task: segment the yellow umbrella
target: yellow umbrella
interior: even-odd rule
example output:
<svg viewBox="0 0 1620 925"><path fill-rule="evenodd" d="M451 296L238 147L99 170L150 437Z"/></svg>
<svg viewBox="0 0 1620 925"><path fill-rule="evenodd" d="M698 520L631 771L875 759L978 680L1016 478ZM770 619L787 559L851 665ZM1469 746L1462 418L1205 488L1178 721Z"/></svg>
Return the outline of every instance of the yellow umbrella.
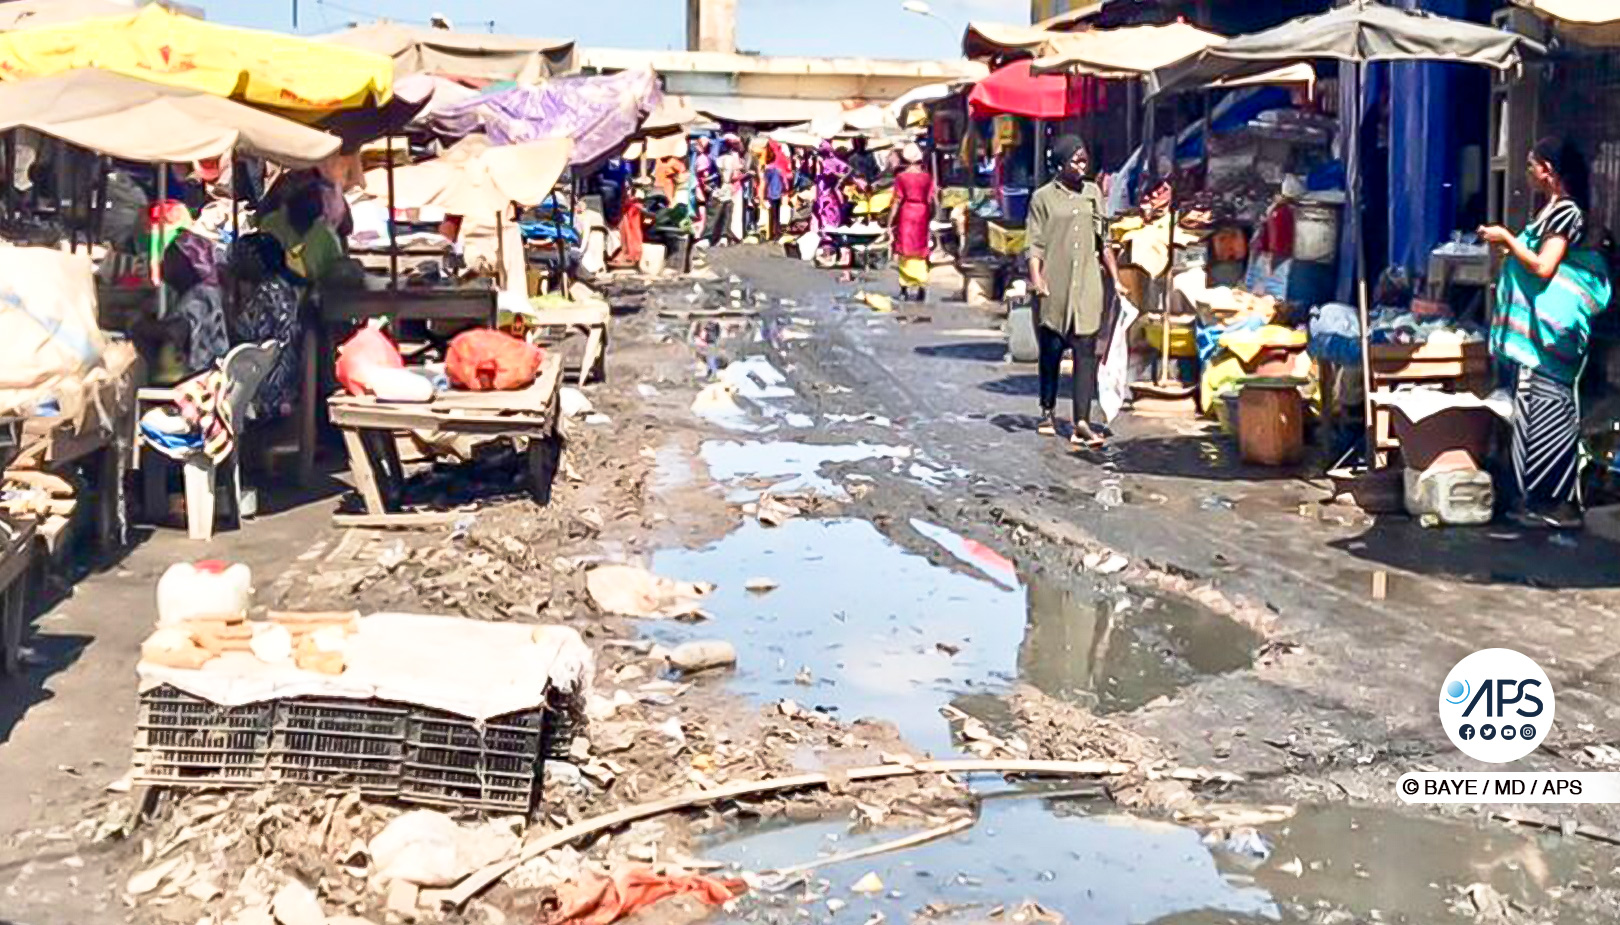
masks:
<svg viewBox="0 0 1620 925"><path fill-rule="evenodd" d="M100 68L158 83L193 89L253 104L286 110L316 112L355 108L386 101L390 94L394 62L385 56L263 31L222 26L175 13L153 3L130 15L88 19L66 25L37 28L0 35L0 80L25 80L82 68Z"/></svg>

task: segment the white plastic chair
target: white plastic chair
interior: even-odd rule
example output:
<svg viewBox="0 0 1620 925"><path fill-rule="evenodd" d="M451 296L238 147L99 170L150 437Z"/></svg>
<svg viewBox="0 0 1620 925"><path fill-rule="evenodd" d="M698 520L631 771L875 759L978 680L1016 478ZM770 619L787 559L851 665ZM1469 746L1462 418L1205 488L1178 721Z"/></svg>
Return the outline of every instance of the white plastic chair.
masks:
<svg viewBox="0 0 1620 925"><path fill-rule="evenodd" d="M249 406L270 369L280 348L274 340L259 344L243 344L232 349L223 360L224 386L223 402L228 407L235 430L235 445L228 458L218 463L199 450L179 459L159 451L142 441L140 464L143 483L143 502L148 520L162 520L168 509L168 470L170 464L182 464L188 532L191 539L208 540L212 536L216 519L216 489L223 474L234 527L240 527L243 506L240 468L241 446L248 421ZM179 392L172 388L144 388L137 391L137 421L151 407L176 404Z"/></svg>

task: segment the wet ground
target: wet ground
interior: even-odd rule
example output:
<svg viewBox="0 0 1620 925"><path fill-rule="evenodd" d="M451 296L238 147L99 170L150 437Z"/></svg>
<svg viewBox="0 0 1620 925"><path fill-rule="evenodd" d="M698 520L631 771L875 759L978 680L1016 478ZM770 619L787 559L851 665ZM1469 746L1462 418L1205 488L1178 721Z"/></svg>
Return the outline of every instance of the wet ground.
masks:
<svg viewBox="0 0 1620 925"><path fill-rule="evenodd" d="M926 907L935 906L931 918L982 920L990 910L1032 900L1075 921L1105 925L1290 922L1345 921L1425 922L1474 917L1468 890L1481 883L1513 903L1541 907L1566 884L1590 885L1610 875L1609 860L1588 846L1456 821L1415 818L1389 810L1306 805L1290 820L1259 829L1271 852L1265 859L1215 843L1183 825L1117 813L1095 798L1044 799L1024 791L985 794L973 828L914 849L817 867L803 883L777 894L763 894L750 902L764 909L785 910L782 922L806 909L811 920L865 920L880 912L890 921L908 921ZM905 834L891 830L855 832L843 820L757 828L714 838L705 855L754 872L792 866L852 851ZM850 888L871 872L884 884L876 894L857 893Z"/></svg>
<svg viewBox="0 0 1620 925"><path fill-rule="evenodd" d="M1082 577L1044 554L964 536L961 523L936 514L972 509L937 499L1000 498L1014 485L1037 508L1076 498L1058 518L1117 521L1134 509L1157 508L1198 529L1167 545L1157 523L1126 530L1154 554L1167 554L1194 588L1213 574L1245 591L1260 577L1249 550L1188 546L1225 517L1249 529L1287 517L1340 530L1358 525L1311 511L1322 492L1303 480L1275 481L1235 466L1225 439L1194 426L1184 436L1131 434L1104 455L1068 460L1069 475L1055 475L1050 451L1015 476L1005 466L1032 423L1013 411L968 410L977 395L1002 408L1032 387L1032 371L966 381L944 359L1000 367L999 349L970 326L952 328L953 348L917 346L951 309L930 304L920 317L876 317L827 304L775 315L762 344L738 348L753 382L771 389L737 401L744 414L710 419L736 436L706 441L701 455L727 498L814 492L882 511L876 518L801 519L772 529L751 521L715 543L657 553L658 573L718 582L713 627L659 629L665 641L709 635L719 626L749 641L735 676L710 679L759 703L788 698L847 719L871 715L894 721L909 743L941 755L957 748L940 707L951 705L1004 730L1005 696L1018 683L1162 735L1200 759L1231 764L1255 755L1254 768L1291 773L1325 756L1313 738L1356 744L1373 756L1391 748L1388 727L1341 720L1331 702L1362 662L1335 648L1356 632L1310 633L1317 647L1309 657L1278 665L1265 633L1181 595ZM1207 833L1165 821L1119 815L1105 800L987 799L972 829L927 846L816 872L828 880L775 901L783 915L828 916L808 895L854 904L842 915L910 917L933 901L929 917L948 917L958 903L989 910L1032 898L1078 922L1424 920L1475 913L1492 892L1563 922L1605 919L1566 899L1618 881L1612 849L1512 827L1367 805L1304 803L1292 819L1260 829L1270 854L1263 860L1205 843ZM1433 577L1346 560L1294 583L1301 538L1275 534L1271 601L1314 595L1319 617L1351 616L1381 570L1379 608L1417 607L1438 619L1435 635L1396 634L1386 667L1445 663L1462 641L1452 593ZM892 838L895 832L852 832L844 819L718 835L706 853L756 871ZM1296 701L1267 723L1258 719L1284 694L1279 684L1319 690L1319 707ZM1357 793L1385 774L1376 758L1342 778ZM858 898L849 888L866 871L876 871L887 887L877 898ZM1333 686L1322 686L1305 667L1335 663L1342 669ZM1471 548L1480 540L1446 535L1430 555ZM892 500L874 504L860 489L876 479ZM757 577L771 577L777 588L762 596L743 587ZM1508 567L1502 550L1471 572ZM1234 468L1234 473L1179 487L1175 482ZM1367 543L1346 540L1344 549L1364 557ZM1594 731L1587 713L1568 732Z"/></svg>
<svg viewBox="0 0 1620 925"><path fill-rule="evenodd" d="M616 332L614 381L593 392L614 422L575 432L576 475L542 516L523 508L485 514L471 537L413 536L403 564L384 566L371 553L402 540L323 537L269 591L296 604L415 607L477 618L575 622L598 644L639 635L667 645L716 637L736 644L739 665L670 683L653 677L659 663L600 648L600 686L641 701L617 719L619 784L547 794L574 816L686 789L698 769L733 780L852 761L830 743L868 716L894 729L886 750L957 757L976 753L962 717L983 721L985 734L1044 758L1098 757L1118 737L1145 766L1203 766L1248 777L1243 786L1202 788L1191 805L1128 800L1101 782L1039 788L989 775L971 781L971 826L919 847L821 866L785 889L758 889L723 919L782 922L1039 921L1033 902L1078 923L1547 921L1579 925L1614 921L1620 905L1620 853L1589 840L1496 822L1468 807L1444 816L1395 806L1392 780L1414 766L1459 767L1432 718L1431 674L1449 668L1456 650L1519 634L1560 685L1558 757L1610 738L1611 652L1597 615L1620 615L1620 603L1599 587L1548 589L1563 565L1515 563L1502 538L1448 534L1421 551L1374 539L1402 528L1300 516L1316 495L1307 481L1230 469L1229 447L1201 427L1158 429L1123 420L1114 450L1080 458L1028 434L1033 369L1005 364L984 319L941 302L880 317L841 302L831 276L770 260L743 299L761 318L652 323L655 299ZM682 850L757 875L880 844L937 823L855 815L715 813L687 820L702 837ZM716 583L705 622L600 623L580 599L573 562L644 559L659 576ZM17 876L6 890L36 922L74 922L109 903L74 905L78 868ZM738 731L784 699L842 722L786 756ZM274 529L256 553L252 533L225 548L273 564L299 551ZM37 782L53 762L0 750L0 774ZM125 723L111 723L109 756L76 758L79 768L117 765L127 757ZM99 644L84 662L127 677L134 655ZM1229 825L1201 812L1212 804L1268 809L1259 822ZM756 516L765 498L803 509L774 527ZM1539 576L1456 593L1458 575L1489 583L1492 574ZM61 693L64 709L110 695L104 685ZM1449 561L1443 578L1390 562ZM16 741L48 738L36 708ZM869 873L883 885L869 894L852 888ZM722 254L748 273L749 252ZM1031 706L1049 725L1034 739ZM107 884L129 871L94 871ZM1375 572L1385 595L1369 601Z"/></svg>

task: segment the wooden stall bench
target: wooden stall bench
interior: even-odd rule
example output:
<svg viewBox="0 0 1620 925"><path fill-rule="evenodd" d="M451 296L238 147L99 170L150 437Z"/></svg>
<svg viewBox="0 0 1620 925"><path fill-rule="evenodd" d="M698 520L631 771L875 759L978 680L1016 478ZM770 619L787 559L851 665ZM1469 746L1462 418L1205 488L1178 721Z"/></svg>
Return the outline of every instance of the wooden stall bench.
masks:
<svg viewBox="0 0 1620 925"><path fill-rule="evenodd" d="M604 382L608 339L608 330L611 320L611 306L605 301L592 299L566 304L543 304L535 309L527 323L537 334L536 341L552 351L561 352L561 345L572 334L584 335L584 348L576 371L570 367L569 372L576 372L576 382L581 385L593 382Z"/></svg>
<svg viewBox="0 0 1620 925"><path fill-rule="evenodd" d="M466 436L523 438L527 443L529 473L535 498L542 504L549 502L551 484L560 460L559 401L562 360L554 353L546 358L534 383L524 390L488 392L450 391L424 403L380 402L373 398L337 394L327 401L331 422L342 434L349 458L352 479L366 507L365 515L338 515L337 522L344 526L377 527L427 526L447 522L458 515L433 513L413 514L398 510L406 479L395 438L413 432L427 438Z"/></svg>
<svg viewBox="0 0 1620 925"><path fill-rule="evenodd" d="M29 605L35 534L35 524L28 518L0 518L0 676L15 676L21 669L20 655L30 611Z"/></svg>

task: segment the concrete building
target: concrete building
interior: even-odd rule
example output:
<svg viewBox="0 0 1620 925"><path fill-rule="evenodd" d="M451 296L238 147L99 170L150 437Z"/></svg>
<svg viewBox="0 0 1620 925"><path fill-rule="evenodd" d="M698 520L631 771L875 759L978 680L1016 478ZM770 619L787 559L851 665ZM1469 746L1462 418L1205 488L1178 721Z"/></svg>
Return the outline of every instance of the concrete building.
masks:
<svg viewBox="0 0 1620 925"><path fill-rule="evenodd" d="M737 0L687 0L687 51L731 53L736 52L736 14Z"/></svg>
<svg viewBox="0 0 1620 925"><path fill-rule="evenodd" d="M701 51L677 52L634 49L578 48L575 62L582 73L610 73L638 67L651 67L661 75L667 93L686 97L692 108L717 120L753 123L792 123L808 121L841 111L852 103L888 103L924 85L981 79L986 73L985 65L961 59L935 61L767 56Z"/></svg>

